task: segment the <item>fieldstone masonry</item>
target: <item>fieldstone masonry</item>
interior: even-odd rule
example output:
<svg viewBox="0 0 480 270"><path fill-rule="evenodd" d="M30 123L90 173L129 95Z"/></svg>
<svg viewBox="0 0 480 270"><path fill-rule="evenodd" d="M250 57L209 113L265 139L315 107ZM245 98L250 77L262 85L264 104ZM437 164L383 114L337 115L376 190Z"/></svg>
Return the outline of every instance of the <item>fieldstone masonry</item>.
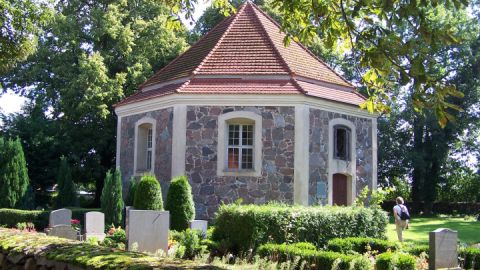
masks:
<svg viewBox="0 0 480 270"><path fill-rule="evenodd" d="M372 164L373 160L372 137L372 121L368 119L315 109L310 109L310 120L309 151L310 155L309 160L309 204L328 204L328 151L329 121L336 118L342 118L353 122L356 128L356 188L357 194L362 190L364 186L368 185L371 190L372 184Z"/></svg>
<svg viewBox="0 0 480 270"><path fill-rule="evenodd" d="M219 106L187 106L186 152L186 173L191 182L195 202L197 219L211 219L221 202L230 203L240 198L246 203L263 203L272 200L286 202L293 202L294 150L294 107L249 107L237 106L233 107ZM216 170L217 160L218 115L234 111L249 111L262 115L262 152L262 173L261 177L229 176L217 176Z"/></svg>
<svg viewBox="0 0 480 270"><path fill-rule="evenodd" d="M156 135L155 142L156 142L154 171L161 184L163 195L165 198L171 178L172 135L173 117L173 108L166 108L164 109L123 117L121 123L121 136L120 167L122 170L124 189L127 193L128 182L131 177L135 175L134 168L135 131L135 126L137 121L145 117L156 119Z"/></svg>
<svg viewBox="0 0 480 270"><path fill-rule="evenodd" d="M185 174L189 177L196 207L196 217L200 219L211 219L221 202L231 203L240 198L246 203L263 203L270 201L293 202L295 123L295 107L291 106L187 106L186 123ZM368 118L357 117L310 108L310 117L305 121L310 121L309 144L309 204L328 204L328 131L329 121L336 118L346 119L354 123L356 134L356 189L357 195L366 184L371 188L373 175L372 120ZM217 176L218 116L233 111L250 111L262 116L262 167L261 176ZM165 199L171 177L172 157L172 136L176 136L173 132L173 108L167 108L135 115L122 117L121 126L120 164L125 188L129 179L133 175L135 123L145 116L156 119L155 173L162 186L162 190Z"/></svg>

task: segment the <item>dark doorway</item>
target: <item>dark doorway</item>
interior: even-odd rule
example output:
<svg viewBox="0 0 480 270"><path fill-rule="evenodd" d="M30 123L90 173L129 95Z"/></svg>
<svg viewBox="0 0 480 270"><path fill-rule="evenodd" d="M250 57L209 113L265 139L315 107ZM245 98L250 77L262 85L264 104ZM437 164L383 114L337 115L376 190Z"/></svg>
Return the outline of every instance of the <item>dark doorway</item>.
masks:
<svg viewBox="0 0 480 270"><path fill-rule="evenodd" d="M334 174L333 177L333 200L332 204L335 205L342 206L346 206L348 201L347 199L348 189L348 185L347 187L348 180L346 175L340 174Z"/></svg>

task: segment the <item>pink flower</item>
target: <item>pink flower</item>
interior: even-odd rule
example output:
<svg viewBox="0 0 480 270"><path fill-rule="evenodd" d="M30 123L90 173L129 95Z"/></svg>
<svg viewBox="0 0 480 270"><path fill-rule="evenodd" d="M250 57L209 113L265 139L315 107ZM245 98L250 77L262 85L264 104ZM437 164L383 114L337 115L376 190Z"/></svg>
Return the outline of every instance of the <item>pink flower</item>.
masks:
<svg viewBox="0 0 480 270"><path fill-rule="evenodd" d="M75 225L79 225L80 223L80 221L76 219L72 219L71 222L71 224Z"/></svg>

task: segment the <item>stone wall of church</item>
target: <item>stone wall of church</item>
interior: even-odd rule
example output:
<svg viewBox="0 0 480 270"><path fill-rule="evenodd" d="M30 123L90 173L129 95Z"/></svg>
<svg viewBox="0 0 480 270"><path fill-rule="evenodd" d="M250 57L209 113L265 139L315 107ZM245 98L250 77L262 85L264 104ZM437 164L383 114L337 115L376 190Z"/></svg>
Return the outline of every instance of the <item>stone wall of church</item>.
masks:
<svg viewBox="0 0 480 270"><path fill-rule="evenodd" d="M155 148L154 152L155 158L154 171L157 178L161 184L164 197L164 199L170 182L171 174L172 154L173 108L167 108L163 109L129 116L122 117L121 121L120 164L124 186L124 191L127 192L128 184L131 177L134 173L135 128L137 121L145 117L156 119L155 142Z"/></svg>
<svg viewBox="0 0 480 270"><path fill-rule="evenodd" d="M358 194L367 184L371 190L372 184L373 171L372 124L372 119L358 117L311 108L310 113L309 156L309 204L328 204L328 151L329 121L336 118L342 118L352 122L354 124L356 133L356 194Z"/></svg>
<svg viewBox="0 0 480 270"><path fill-rule="evenodd" d="M294 107L250 107L234 106L230 107L224 106L187 106L186 148L186 173L190 180L195 202L197 219L213 218L214 214L221 202L230 203L240 198L246 203L263 203L269 201L293 202L294 152L294 143L295 111ZM260 177L233 176L217 176L217 152L218 130L218 116L232 111L250 111L262 116L262 173Z"/></svg>

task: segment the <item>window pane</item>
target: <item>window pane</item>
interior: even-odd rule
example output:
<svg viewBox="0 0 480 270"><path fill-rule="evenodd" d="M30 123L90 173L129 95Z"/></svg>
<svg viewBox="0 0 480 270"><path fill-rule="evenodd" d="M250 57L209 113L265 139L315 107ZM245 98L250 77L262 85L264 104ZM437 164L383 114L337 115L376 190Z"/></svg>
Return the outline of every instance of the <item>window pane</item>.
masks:
<svg viewBox="0 0 480 270"><path fill-rule="evenodd" d="M239 167L239 148L228 148L228 168L231 169L238 169Z"/></svg>
<svg viewBox="0 0 480 270"><path fill-rule="evenodd" d="M229 125L229 145L239 145L240 135L240 125Z"/></svg>
<svg viewBox="0 0 480 270"><path fill-rule="evenodd" d="M253 167L253 149L242 149L242 169L252 169Z"/></svg>
<svg viewBox="0 0 480 270"><path fill-rule="evenodd" d="M152 148L152 141L153 137L152 139L153 132L151 128L148 129L147 142L147 148Z"/></svg>
<svg viewBox="0 0 480 270"><path fill-rule="evenodd" d="M253 145L253 126L251 125L244 125L242 128L242 145Z"/></svg>
<svg viewBox="0 0 480 270"><path fill-rule="evenodd" d="M151 170L152 166L152 152L151 150L147 150L146 167L147 170Z"/></svg>
<svg viewBox="0 0 480 270"><path fill-rule="evenodd" d="M347 130L344 128L336 128L335 131L335 136L336 134L335 141L335 157L339 159L343 159L346 160L347 158Z"/></svg>

